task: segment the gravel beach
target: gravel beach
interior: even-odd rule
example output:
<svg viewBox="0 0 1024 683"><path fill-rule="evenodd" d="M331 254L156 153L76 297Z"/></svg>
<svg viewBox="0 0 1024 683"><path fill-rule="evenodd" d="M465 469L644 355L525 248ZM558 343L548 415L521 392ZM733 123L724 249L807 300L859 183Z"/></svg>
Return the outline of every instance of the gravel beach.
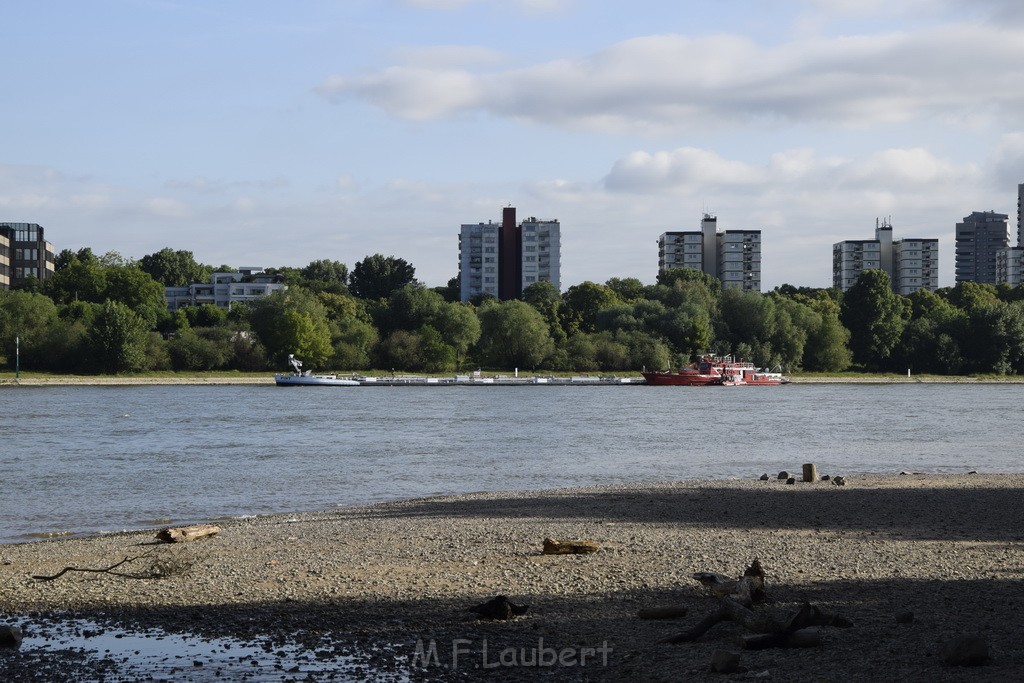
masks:
<svg viewBox="0 0 1024 683"><path fill-rule="evenodd" d="M20 649L0 649L0 680L138 680L154 674L136 661L93 660L70 651L40 653L32 644L59 621L81 616L113 627L158 628L199 640L229 637L256 644L268 652L289 647L312 652L318 667L250 671L251 680L532 680L541 676L559 680L986 681L1024 680L1024 617L1024 475L992 475L847 477L845 487L824 482L787 484L771 472L769 480L702 481L429 498L312 513L221 521L219 535L185 544L156 544L154 531L0 546L0 623L18 623L26 633ZM689 628L716 609L716 601L691 575L705 570L736 577L756 558L765 567L767 602L755 609L784 617L806 601L851 620L852 628L823 627L819 648L739 650L743 627L723 621L694 643L666 644L659 641ZM951 666L944 661L947 643L968 634L981 637L991 657L983 667ZM507 621L482 621L467 609L500 594L530 609ZM599 552L579 555L542 555L543 538L596 540ZM689 613L673 620L640 620L638 610L659 606L684 606ZM710 662L717 649L738 652L740 672L713 673ZM149 578L74 571L46 581L66 567L102 569L126 559L115 571ZM181 680L226 680L200 661ZM352 656L348 669L333 668L331 657Z"/></svg>

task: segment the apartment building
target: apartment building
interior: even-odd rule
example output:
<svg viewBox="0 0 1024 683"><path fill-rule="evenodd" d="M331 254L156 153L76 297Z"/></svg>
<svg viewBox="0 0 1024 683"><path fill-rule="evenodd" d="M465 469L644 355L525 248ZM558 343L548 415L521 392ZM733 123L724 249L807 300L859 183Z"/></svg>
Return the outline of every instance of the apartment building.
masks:
<svg viewBox="0 0 1024 683"><path fill-rule="evenodd" d="M981 212L975 211L956 224L955 241L955 282L966 281L989 284L999 284L1000 280L997 271L998 253L1009 248L1008 231L1008 215L993 211Z"/></svg>
<svg viewBox="0 0 1024 683"><path fill-rule="evenodd" d="M504 207L501 223L463 224L460 229L459 248L460 300L466 301L483 293L503 300L521 297L523 290L535 283L545 281L560 289L560 223L556 220L540 220L533 216L517 224L515 207Z"/></svg>
<svg viewBox="0 0 1024 683"><path fill-rule="evenodd" d="M938 287L938 261L939 255L937 238L908 238L894 241L892 225L888 219L876 219L875 240L849 240L833 244L833 286L846 291L853 286L862 272L871 269L881 269L889 275L892 289L897 293L906 296L920 289L935 291Z"/></svg>
<svg viewBox="0 0 1024 683"><path fill-rule="evenodd" d="M211 304L229 310L234 304L251 302L275 291L287 289L280 275L265 274L262 267L245 267L236 272L214 272L209 283L195 283L181 287L165 287L165 295L169 312L174 312L183 307Z"/></svg>
<svg viewBox="0 0 1024 683"><path fill-rule="evenodd" d="M1018 184L1017 214L1017 246L1010 246L997 252L996 259L996 279L998 283L1005 283L1011 286L1016 287L1024 282L1021 263L1024 256L1024 210L1024 184Z"/></svg>
<svg viewBox="0 0 1024 683"><path fill-rule="evenodd" d="M659 236L659 272L675 268L687 268L701 271L720 280L724 288L734 288L746 291L761 291L761 230L727 230L720 233L717 228L717 216L704 213L699 231L684 231L666 232Z"/></svg>
<svg viewBox="0 0 1024 683"><path fill-rule="evenodd" d="M5 222L0 224L0 289L18 288L27 278L34 278L40 282L46 279L55 272L55 254L53 245L44 239L44 227L33 223Z"/></svg>

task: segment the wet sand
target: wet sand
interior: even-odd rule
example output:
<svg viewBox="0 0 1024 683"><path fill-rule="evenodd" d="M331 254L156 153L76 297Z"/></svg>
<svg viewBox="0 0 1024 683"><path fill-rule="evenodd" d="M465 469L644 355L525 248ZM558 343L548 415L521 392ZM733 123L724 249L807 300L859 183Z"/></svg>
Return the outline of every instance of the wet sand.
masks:
<svg viewBox="0 0 1024 683"><path fill-rule="evenodd" d="M418 680L531 680L544 672L563 680L723 680L709 668L715 649L740 652L741 677L762 680L1024 680L1021 606L1024 596L1024 475L850 477L842 488L828 482L787 484L772 480L685 482L419 499L366 507L222 522L218 536L183 544L153 544L154 531L0 546L0 615L63 611L131 626L156 627L201 638L234 637L264 644L354 653L365 668L356 677L378 680L390 673ZM806 600L853 621L851 629L825 627L821 647L739 651L740 625L722 622L695 643L670 645L658 641L688 628L715 609L715 601L691 576L701 570L737 576L757 557L766 571L768 603L756 609L787 615ZM980 668L950 667L943 662L943 644L963 634L979 634L990 648L991 662ZM530 606L526 614L507 621L480 621L466 609L498 594ZM543 538L596 540L602 550L587 555L542 555ZM163 578L127 578L104 573L70 572L50 582L30 577L55 574L65 567L106 568L127 557L136 558L118 568L128 573L161 574ZM33 670L31 632L17 653L0 654L0 674ZM686 606L688 615L672 621L640 620L638 609L666 605ZM149 675L129 663L105 674L108 681ZM913 623L896 623L901 612L913 612ZM330 678L329 664L316 677Z"/></svg>

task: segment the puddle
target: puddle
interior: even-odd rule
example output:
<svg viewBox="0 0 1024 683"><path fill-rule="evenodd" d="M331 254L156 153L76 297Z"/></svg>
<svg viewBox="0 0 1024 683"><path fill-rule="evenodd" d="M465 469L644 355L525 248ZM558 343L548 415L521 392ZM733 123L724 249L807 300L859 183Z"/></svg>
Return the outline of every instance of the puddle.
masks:
<svg viewBox="0 0 1024 683"><path fill-rule="evenodd" d="M112 626L89 619L22 616L0 617L0 623L20 627L23 633L23 641L17 650L0 650L0 677L19 674L12 667L21 667L21 674L68 675L65 680L148 681L248 681L253 682L321 680L328 681L348 681L383 680L401 683L409 680L401 671L383 671L367 665L365 660L380 661L389 658L386 652L373 653L361 662L339 653L331 643L313 648L297 643L272 643L269 639L256 643L229 638L209 638L194 634L185 635L171 634L158 629L138 630Z"/></svg>

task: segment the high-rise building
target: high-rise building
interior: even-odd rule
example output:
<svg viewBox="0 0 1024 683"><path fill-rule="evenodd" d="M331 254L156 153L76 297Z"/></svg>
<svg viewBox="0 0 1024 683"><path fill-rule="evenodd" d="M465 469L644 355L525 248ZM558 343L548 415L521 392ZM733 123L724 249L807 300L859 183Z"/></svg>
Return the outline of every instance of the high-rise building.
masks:
<svg viewBox="0 0 1024 683"><path fill-rule="evenodd" d="M955 282L969 281L979 283L996 284L1000 283L997 272L997 256L1000 251L1008 248L1008 215L992 211L984 212L975 211L956 224L955 241Z"/></svg>
<svg viewBox="0 0 1024 683"><path fill-rule="evenodd" d="M1024 183L1020 183L1018 187L1017 214L1017 242L1018 246L1024 246Z"/></svg>
<svg viewBox="0 0 1024 683"><path fill-rule="evenodd" d="M42 282L55 272L55 255L53 245L44 240L44 228L35 223L0 222L0 288L5 289L16 288L28 278L33 278Z"/></svg>
<svg viewBox="0 0 1024 683"><path fill-rule="evenodd" d="M717 217L704 213L699 231L664 232L659 238L659 272L675 268L687 268L701 271L720 280L724 288L734 288L746 291L760 291L761 281L761 230L730 230L717 232Z"/></svg>
<svg viewBox="0 0 1024 683"><path fill-rule="evenodd" d="M997 252L996 259L996 283L1005 283L1011 286L1015 287L1024 282L1024 272L1022 272L1022 260L1024 260L1024 183L1018 185L1017 216L1017 246L1010 246Z"/></svg>
<svg viewBox="0 0 1024 683"><path fill-rule="evenodd" d="M463 302L484 293L502 300L520 298L524 289L535 283L545 281L560 289L560 223L556 220L539 220L533 216L517 224L515 207L504 207L501 224L492 222L462 225L459 238L460 262L459 266L460 298Z"/></svg>
<svg viewBox="0 0 1024 683"><path fill-rule="evenodd" d="M908 295L920 289L935 291L938 287L938 238L910 238L894 241L891 222L886 219L876 221L875 240L850 240L833 244L833 286L846 291L854 285L863 270L880 269L889 274L892 290L899 294Z"/></svg>

